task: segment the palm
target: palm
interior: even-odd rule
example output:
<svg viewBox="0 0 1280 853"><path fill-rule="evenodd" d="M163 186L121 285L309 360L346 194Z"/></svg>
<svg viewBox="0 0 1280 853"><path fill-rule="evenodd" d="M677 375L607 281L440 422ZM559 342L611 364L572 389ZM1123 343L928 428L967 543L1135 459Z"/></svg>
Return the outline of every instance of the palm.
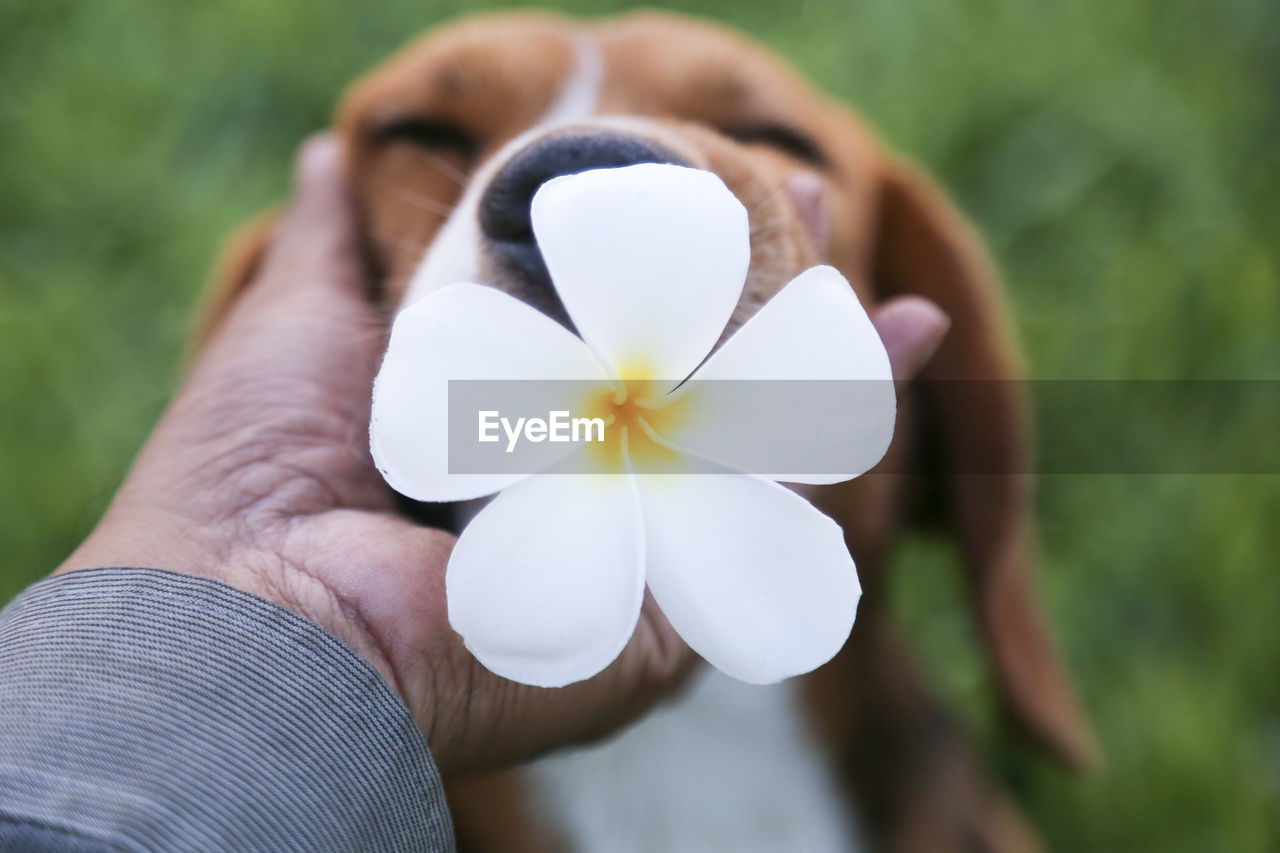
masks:
<svg viewBox="0 0 1280 853"><path fill-rule="evenodd" d="M324 588L328 602L305 614L331 628L341 625L339 636L358 647L367 644L385 663L386 673L422 724L437 760L447 772L478 769L509 763L562 743L603 734L644 711L665 692L675 688L696 661L650 598L646 600L632 641L614 664L592 680L560 689L537 688L512 682L488 672L469 654L447 623L444 572L454 537L385 512L336 509L310 518L298 531L282 558ZM496 749L489 733L497 730L515 733Z"/></svg>

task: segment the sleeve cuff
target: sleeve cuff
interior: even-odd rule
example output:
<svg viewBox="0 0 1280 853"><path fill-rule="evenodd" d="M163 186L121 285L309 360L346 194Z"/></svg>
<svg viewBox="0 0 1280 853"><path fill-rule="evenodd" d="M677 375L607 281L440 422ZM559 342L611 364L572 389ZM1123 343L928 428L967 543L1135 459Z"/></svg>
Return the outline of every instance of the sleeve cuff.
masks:
<svg viewBox="0 0 1280 853"><path fill-rule="evenodd" d="M50 830L125 850L245 850L390 851L453 850L453 834L440 778L419 728L408 709L371 665L324 629L274 603L217 581L151 569L111 568L75 572L39 582L0 612L0 820Z"/></svg>

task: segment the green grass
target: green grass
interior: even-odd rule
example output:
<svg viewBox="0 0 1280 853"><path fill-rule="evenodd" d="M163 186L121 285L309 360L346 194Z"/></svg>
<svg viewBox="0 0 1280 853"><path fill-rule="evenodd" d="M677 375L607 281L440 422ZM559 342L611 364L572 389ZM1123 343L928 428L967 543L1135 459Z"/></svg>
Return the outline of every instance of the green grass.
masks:
<svg viewBox="0 0 1280 853"><path fill-rule="evenodd" d="M736 25L781 51L825 88L857 104L896 146L930 166L982 228L1005 272L1034 375L1041 378L1280 378L1280 99L1280 8L1271 0L1016 3L1011 0L780 3L708 0L695 11ZM174 386L189 317L224 233L284 193L292 150L305 134L324 125L343 84L423 28L466 9L418 0L363 4L324 0L239 0L214 4L25 0L0 8L0 602L55 566L93 524ZM930 538L914 539L900 553L896 597L929 667L987 742L1001 769L1057 850L1264 851L1280 847L1280 480L1277 476L1108 476L1045 476L1039 490L1045 596L1108 755L1107 769L1088 779L1074 778L1002 739L948 547ZM1278 440L1280 424L1246 408L1223 419L1209 439L1237 459ZM1154 415L1130 429L1178 445L1177 423ZM621 4L573 1L567 11L602 15Z"/></svg>

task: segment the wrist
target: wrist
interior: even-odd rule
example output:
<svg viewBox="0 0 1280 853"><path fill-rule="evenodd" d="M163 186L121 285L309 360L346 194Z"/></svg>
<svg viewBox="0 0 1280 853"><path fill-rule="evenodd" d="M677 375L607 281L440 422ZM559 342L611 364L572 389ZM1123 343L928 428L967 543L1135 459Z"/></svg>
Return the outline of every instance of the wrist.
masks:
<svg viewBox="0 0 1280 853"><path fill-rule="evenodd" d="M83 543L52 573L56 575L83 569L112 567L153 568L211 579L259 596L310 620L347 644L374 666L397 694L407 700L397 675L363 620L330 587L280 555L279 547L267 547L262 539L284 539L286 530L233 534L212 530L182 514L156 507L122 507L114 505Z"/></svg>
<svg viewBox="0 0 1280 853"><path fill-rule="evenodd" d="M215 560L204 538L187 518L165 510L146 508L122 508L114 504L90 534L63 562L52 574L58 575L82 569L110 567L132 567L155 568L224 580L214 573Z"/></svg>

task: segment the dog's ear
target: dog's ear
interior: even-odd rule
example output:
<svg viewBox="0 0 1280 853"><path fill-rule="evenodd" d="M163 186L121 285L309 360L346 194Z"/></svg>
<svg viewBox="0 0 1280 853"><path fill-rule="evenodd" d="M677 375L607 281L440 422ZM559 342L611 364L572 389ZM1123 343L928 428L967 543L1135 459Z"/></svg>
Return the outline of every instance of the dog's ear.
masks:
<svg viewBox="0 0 1280 853"><path fill-rule="evenodd" d="M211 335L224 318L233 303L256 274L270 244L279 213L273 210L258 216L239 227L226 242L196 316L191 342L190 356L197 354L205 348Z"/></svg>
<svg viewBox="0 0 1280 853"><path fill-rule="evenodd" d="M1056 652L1035 595L1032 519L1031 426L1019 357L1004 310L999 283L978 236L940 191L913 166L892 158L882 171L875 259L875 286L882 297L914 293L933 300L951 317L951 329L921 377L923 445L937 448L940 483L948 521L959 541L970 589L1008 708L1029 733L1072 766L1085 767L1095 762L1098 750Z"/></svg>

